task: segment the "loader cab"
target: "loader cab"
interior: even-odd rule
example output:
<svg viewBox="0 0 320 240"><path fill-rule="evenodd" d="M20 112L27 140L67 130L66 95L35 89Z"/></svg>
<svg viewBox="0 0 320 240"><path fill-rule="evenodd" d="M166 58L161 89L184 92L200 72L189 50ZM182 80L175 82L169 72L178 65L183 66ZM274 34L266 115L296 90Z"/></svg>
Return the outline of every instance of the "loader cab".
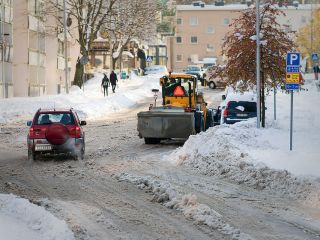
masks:
<svg viewBox="0 0 320 240"><path fill-rule="evenodd" d="M165 106L182 107L186 108L187 107L194 107L195 103L196 78L189 74L170 74L169 76L165 76L159 80L162 87L163 101L163 105Z"/></svg>

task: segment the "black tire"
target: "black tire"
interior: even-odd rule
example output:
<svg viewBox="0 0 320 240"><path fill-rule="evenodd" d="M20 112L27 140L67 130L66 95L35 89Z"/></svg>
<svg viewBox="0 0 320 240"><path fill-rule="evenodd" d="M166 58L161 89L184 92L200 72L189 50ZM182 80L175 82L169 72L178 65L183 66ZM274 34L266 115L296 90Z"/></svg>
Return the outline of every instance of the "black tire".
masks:
<svg viewBox="0 0 320 240"><path fill-rule="evenodd" d="M204 118L202 113L200 112L195 112L195 129L196 133L199 133L203 131L204 129Z"/></svg>
<svg viewBox="0 0 320 240"><path fill-rule="evenodd" d="M159 144L161 140L162 139L156 138L144 138L145 144Z"/></svg>
<svg viewBox="0 0 320 240"><path fill-rule="evenodd" d="M213 113L212 110L208 109L207 111L206 118L206 131L209 127L213 127L214 125Z"/></svg>
<svg viewBox="0 0 320 240"><path fill-rule="evenodd" d="M31 161L35 161L36 159L36 155L35 151L34 151L30 149L28 149L28 160Z"/></svg>
<svg viewBox="0 0 320 240"><path fill-rule="evenodd" d="M212 81L210 81L209 84L209 88L214 89L216 88L216 84Z"/></svg>

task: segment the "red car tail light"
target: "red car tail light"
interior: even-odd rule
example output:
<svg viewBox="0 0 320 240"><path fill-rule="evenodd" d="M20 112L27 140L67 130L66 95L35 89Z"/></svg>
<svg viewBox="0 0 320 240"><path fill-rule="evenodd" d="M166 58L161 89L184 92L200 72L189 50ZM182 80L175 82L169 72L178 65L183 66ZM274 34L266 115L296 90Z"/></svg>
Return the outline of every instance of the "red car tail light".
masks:
<svg viewBox="0 0 320 240"><path fill-rule="evenodd" d="M30 127L29 132L29 138L34 138L35 136L34 128L32 127Z"/></svg>
<svg viewBox="0 0 320 240"><path fill-rule="evenodd" d="M224 111L223 116L225 118L227 118L228 114L228 107L229 103L228 102Z"/></svg>
<svg viewBox="0 0 320 240"><path fill-rule="evenodd" d="M75 138L80 138L81 136L81 130L79 126L77 126L70 129L70 137Z"/></svg>

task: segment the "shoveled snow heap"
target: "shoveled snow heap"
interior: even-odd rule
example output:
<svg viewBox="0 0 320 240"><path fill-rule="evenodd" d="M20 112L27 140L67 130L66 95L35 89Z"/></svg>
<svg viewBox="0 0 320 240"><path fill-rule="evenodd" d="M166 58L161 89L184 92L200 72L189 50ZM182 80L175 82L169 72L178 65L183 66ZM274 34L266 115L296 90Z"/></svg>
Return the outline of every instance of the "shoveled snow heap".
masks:
<svg viewBox="0 0 320 240"><path fill-rule="evenodd" d="M161 203L168 208L177 210L181 212L188 219L192 220L196 224L203 224L217 230L222 234L231 236L235 240L253 240L253 238L230 225L223 220L223 216L216 211L212 209L208 206L204 204L198 203L196 195L192 194L182 194L172 187L168 182L156 180L150 177L146 177L136 176L126 173L122 173L114 176L118 181L124 181L132 183L136 185L140 189L150 190L153 195L153 201Z"/></svg>
<svg viewBox="0 0 320 240"><path fill-rule="evenodd" d="M0 194L0 231L1 239L10 240L58 240L74 240L74 236L72 232L64 221L58 219L48 212L43 208L33 204L25 199L19 198L13 195Z"/></svg>
<svg viewBox="0 0 320 240"><path fill-rule="evenodd" d="M118 86L119 86L114 94L109 87L109 96L104 98L101 88L102 73L96 73L94 77L86 82L83 92L78 86L72 86L69 94L47 95L39 97L21 97L6 99L2 99L0 102L0 123L18 122L19 121L31 120L35 113L40 108L74 108L78 113L82 119L92 120L103 119L115 112L126 110L149 97L153 96L151 89L155 88L159 88L159 81L160 75L137 76L132 74L130 80L119 80Z"/></svg>
<svg viewBox="0 0 320 240"><path fill-rule="evenodd" d="M190 136L183 146L171 154L169 158L177 164L184 164L203 174L226 178L238 183L247 185L259 189L269 190L275 194L280 194L302 199L309 198L311 193L319 200L319 192L320 163L319 158L320 134L320 108L316 107L320 100L320 92L311 84L307 86L310 91L302 91L294 94L294 151L289 151L289 133L290 95L283 93L277 93L277 102L278 110L277 121L273 121L273 96L267 97L267 125L265 129L256 129L256 119L229 125L223 125L212 128L205 132L194 136ZM314 179L302 177L310 174Z"/></svg>

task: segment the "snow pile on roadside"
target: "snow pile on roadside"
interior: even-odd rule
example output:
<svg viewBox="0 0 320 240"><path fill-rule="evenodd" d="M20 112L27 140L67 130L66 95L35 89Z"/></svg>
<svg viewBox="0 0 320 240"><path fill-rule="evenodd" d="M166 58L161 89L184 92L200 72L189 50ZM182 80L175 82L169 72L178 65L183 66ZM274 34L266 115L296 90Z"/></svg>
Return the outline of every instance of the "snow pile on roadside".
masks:
<svg viewBox="0 0 320 240"><path fill-rule="evenodd" d="M25 199L19 198L13 195L0 194L0 227L1 239L12 240L16 240L20 239L27 240L74 240L74 236L72 232L64 221L58 219L48 212L43 208L33 204Z"/></svg>
<svg viewBox="0 0 320 240"><path fill-rule="evenodd" d="M277 102L278 110L277 121L273 121L273 96L267 97L267 125L265 129L256 129L256 119L250 120L232 125L223 125L212 128L206 132L194 136L190 136L183 146L172 153L169 157L174 163L187 165L203 174L226 178L238 183L253 187L257 189L265 189L275 194L286 195L294 198L307 199L311 193L319 196L320 188L316 178L320 179L319 147L320 143L320 109L315 107L320 100L320 95L315 86L310 84L306 86L309 91L302 91L294 94L294 144L293 151L289 151L290 95L281 92L277 93ZM312 176L306 180L305 176Z"/></svg>
<svg viewBox="0 0 320 240"><path fill-rule="evenodd" d="M231 226L223 220L223 216L208 206L197 201L197 197L193 194L186 194L182 195L167 182L157 180L153 180L151 177L145 176L147 177L136 176L126 173L122 173L114 176L118 181L123 181L135 184L140 189L144 189L150 191L153 195L153 201L161 203L168 208L177 210L183 213L186 218L192 220L196 224L203 224L217 230L222 234L230 236L235 240L252 240L253 238L237 229Z"/></svg>
<svg viewBox="0 0 320 240"><path fill-rule="evenodd" d="M194 136L190 136L187 142L180 148L171 154L170 158L176 161L177 164L184 164L189 166L205 175L216 176L229 179L240 184L244 184L261 190L267 189L278 194L294 197L305 198L309 191L309 181L293 176L286 170L276 170L268 167L261 163L255 162L250 155L250 149L261 148L267 151L272 149L268 142L261 141L259 137L261 136L263 131L255 129L255 121L249 120L250 121L238 123L233 125L224 125L209 129L206 133L202 133Z"/></svg>
<svg viewBox="0 0 320 240"><path fill-rule="evenodd" d="M141 76L132 75L130 80L119 80L119 88L116 88L116 92L113 94L110 86L109 91L109 97L104 97L101 88L102 73L96 73L94 77L86 82L83 90L76 86L71 86L69 94L49 95L37 97L31 97L3 99L0 102L0 123L15 122L26 120L31 120L35 113L40 108L68 108L73 107L79 114L81 118L85 118L91 120L103 119L112 113L125 110L142 101L147 97L153 97L152 88L159 88L159 75Z"/></svg>

